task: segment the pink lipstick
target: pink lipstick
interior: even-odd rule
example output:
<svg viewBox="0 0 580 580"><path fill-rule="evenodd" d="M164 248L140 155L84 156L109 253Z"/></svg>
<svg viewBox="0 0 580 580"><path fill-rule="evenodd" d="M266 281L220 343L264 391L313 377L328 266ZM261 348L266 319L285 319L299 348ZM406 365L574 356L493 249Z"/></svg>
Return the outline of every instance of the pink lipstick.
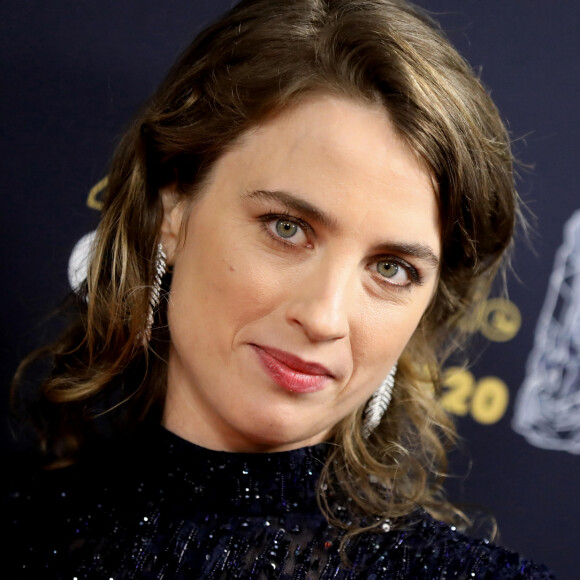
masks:
<svg viewBox="0 0 580 580"><path fill-rule="evenodd" d="M314 392L323 389L329 380L333 378L332 373L325 367L317 363L307 362L289 353L274 348L252 345L263 367L272 380L281 387L291 392L304 393Z"/></svg>

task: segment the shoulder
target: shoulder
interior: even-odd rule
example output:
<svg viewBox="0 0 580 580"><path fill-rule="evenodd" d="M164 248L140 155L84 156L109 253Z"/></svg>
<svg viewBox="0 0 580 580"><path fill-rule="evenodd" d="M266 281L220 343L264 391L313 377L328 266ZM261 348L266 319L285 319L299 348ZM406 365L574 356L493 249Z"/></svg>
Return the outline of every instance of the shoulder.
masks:
<svg viewBox="0 0 580 580"><path fill-rule="evenodd" d="M27 465L19 465L12 471L8 480L3 482L1 498L2 509L1 516L2 528L8 531L13 539L17 533L28 536L47 532L61 520L60 515L66 518L68 514L76 509L79 500L82 496L82 490L87 493L87 484L92 481L90 477L76 466L67 467L51 470L47 470L40 467Z"/></svg>
<svg viewBox="0 0 580 580"><path fill-rule="evenodd" d="M395 539L389 551L407 559L412 555L413 564L408 564L410 577L454 577L481 580L554 580L554 576L545 566L524 558L517 553L495 545L486 540L472 538L458 531L455 527L435 520L424 512L418 512L408 519L407 525L395 533Z"/></svg>
<svg viewBox="0 0 580 580"><path fill-rule="evenodd" d="M19 463L13 469L10 477L2 485L0 519L0 527L6 539L3 543L6 555L4 566L13 573L13 577L44 577L44 566L51 566L55 569L65 565L69 558L71 546L88 542L86 538L99 537L113 519L116 511L131 505L131 495L125 483L128 478L115 469L103 470L102 463L80 463L67 467L49 470Z"/></svg>
<svg viewBox="0 0 580 580"><path fill-rule="evenodd" d="M67 469L47 472L18 459L9 462L8 476L2 483L0 518L0 529L2 533L5 552L4 566L10 577L26 577L40 556L39 550L43 540L48 545L48 538L56 538L60 536L61 518L56 517L60 511L67 507L67 492L70 487L67 482L72 473Z"/></svg>

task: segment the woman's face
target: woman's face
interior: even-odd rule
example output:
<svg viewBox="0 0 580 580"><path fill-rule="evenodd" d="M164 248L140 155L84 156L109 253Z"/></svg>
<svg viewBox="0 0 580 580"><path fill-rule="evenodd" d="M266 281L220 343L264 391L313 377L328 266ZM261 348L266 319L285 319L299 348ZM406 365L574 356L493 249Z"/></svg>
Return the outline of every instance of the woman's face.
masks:
<svg viewBox="0 0 580 580"><path fill-rule="evenodd" d="M203 191L190 208L168 189L163 192L165 214L162 229L162 242L174 267L168 313L172 341L168 365L168 387L164 420L166 428L197 444L214 449L234 451L279 451L322 442L337 422L366 402L397 360L417 326L437 286L440 245L437 203L429 175L410 149L396 134L383 109L341 98L321 96L311 98L247 133L233 148L218 160Z"/></svg>

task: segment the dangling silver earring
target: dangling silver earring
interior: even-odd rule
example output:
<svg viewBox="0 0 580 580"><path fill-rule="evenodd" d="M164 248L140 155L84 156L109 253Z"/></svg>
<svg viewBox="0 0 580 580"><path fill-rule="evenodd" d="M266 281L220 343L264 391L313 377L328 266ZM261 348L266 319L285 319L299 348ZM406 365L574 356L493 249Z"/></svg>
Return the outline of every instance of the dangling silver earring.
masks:
<svg viewBox="0 0 580 580"><path fill-rule="evenodd" d="M161 243L158 243L155 265L155 274L151 290L149 310L147 320L144 336L144 343L146 344L150 341L154 320L154 314L160 300L162 278L167 269L166 261L167 257L164 251Z"/></svg>
<svg viewBox="0 0 580 580"><path fill-rule="evenodd" d="M378 388L372 395L368 401L365 409L362 429L364 438L368 438L372 432L378 425L387 409L390 402L395 381L395 377L397 370L397 363L395 363L390 372Z"/></svg>

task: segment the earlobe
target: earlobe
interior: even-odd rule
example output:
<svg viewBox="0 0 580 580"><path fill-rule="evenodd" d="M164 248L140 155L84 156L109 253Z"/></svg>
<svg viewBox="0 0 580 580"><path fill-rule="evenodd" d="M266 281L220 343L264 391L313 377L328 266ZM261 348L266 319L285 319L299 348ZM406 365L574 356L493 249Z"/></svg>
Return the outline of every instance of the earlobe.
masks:
<svg viewBox="0 0 580 580"><path fill-rule="evenodd" d="M174 184L160 190L160 195L163 208L163 218L160 230L160 240L167 257L167 263L171 266L174 262L175 256L178 246L184 210L184 199L176 190Z"/></svg>

